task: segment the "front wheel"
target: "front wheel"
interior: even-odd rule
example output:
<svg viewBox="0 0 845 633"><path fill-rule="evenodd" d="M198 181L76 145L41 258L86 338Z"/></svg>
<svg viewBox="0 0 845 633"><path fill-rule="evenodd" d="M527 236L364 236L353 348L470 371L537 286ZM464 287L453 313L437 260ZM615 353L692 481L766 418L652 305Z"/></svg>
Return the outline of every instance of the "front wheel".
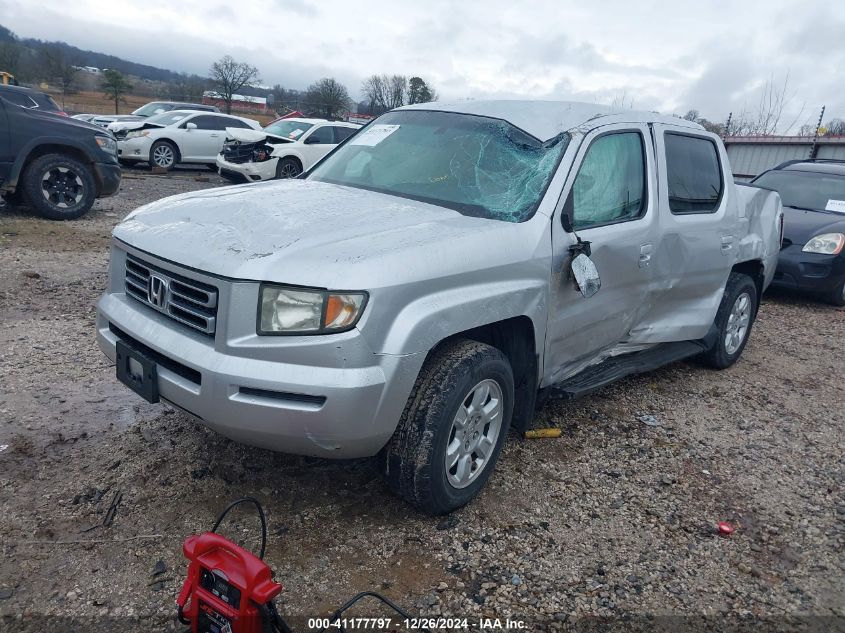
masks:
<svg viewBox="0 0 845 633"><path fill-rule="evenodd" d="M463 506L476 496L492 473L510 426L514 396L513 374L508 360L498 349L476 341L460 340L445 345L436 351L426 362L418 378L396 431L380 456L384 477L393 491L426 513L443 514Z"/></svg>
<svg viewBox="0 0 845 633"><path fill-rule="evenodd" d="M279 179L294 178L301 174L303 170L301 166L297 160L292 158L282 158L277 162L276 173L276 178Z"/></svg>
<svg viewBox="0 0 845 633"><path fill-rule="evenodd" d="M702 355L704 362L713 368L720 369L728 368L736 362L746 346L757 311L758 296L756 284L749 276L739 273L730 273L723 297L715 319L715 324L718 334L718 338L713 347Z"/></svg>
<svg viewBox="0 0 845 633"><path fill-rule="evenodd" d="M151 167L158 167L168 171L174 167L178 161L178 151L176 147L168 141L156 141L151 147L149 161Z"/></svg>
<svg viewBox="0 0 845 633"><path fill-rule="evenodd" d="M31 205L44 217L54 220L66 220L79 218L91 208L96 196L96 185L90 168L74 158L60 154L45 154L29 164L23 177L23 190L26 201Z"/></svg>

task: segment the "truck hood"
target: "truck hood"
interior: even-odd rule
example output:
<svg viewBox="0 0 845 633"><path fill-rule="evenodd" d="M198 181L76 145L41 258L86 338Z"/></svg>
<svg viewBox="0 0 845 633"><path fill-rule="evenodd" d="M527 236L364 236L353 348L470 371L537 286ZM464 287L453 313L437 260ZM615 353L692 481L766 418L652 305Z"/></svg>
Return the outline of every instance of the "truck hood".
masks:
<svg viewBox="0 0 845 633"><path fill-rule="evenodd" d="M256 143L268 139L270 143L292 142L292 140L270 134L260 130L256 130L241 128L227 127L226 130L227 137L245 143Z"/></svg>
<svg viewBox="0 0 845 633"><path fill-rule="evenodd" d="M531 256L538 241L532 237L531 221L519 224L464 216L455 211L417 201L369 191L308 180L278 180L183 194L140 207L113 230L116 239L163 259L224 277L343 289L373 288L491 266L492 259L499 263Z"/></svg>
<svg viewBox="0 0 845 633"><path fill-rule="evenodd" d="M811 211L784 206L784 238L795 244L803 245L816 235L835 232L845 233L845 215L840 213L821 211Z"/></svg>

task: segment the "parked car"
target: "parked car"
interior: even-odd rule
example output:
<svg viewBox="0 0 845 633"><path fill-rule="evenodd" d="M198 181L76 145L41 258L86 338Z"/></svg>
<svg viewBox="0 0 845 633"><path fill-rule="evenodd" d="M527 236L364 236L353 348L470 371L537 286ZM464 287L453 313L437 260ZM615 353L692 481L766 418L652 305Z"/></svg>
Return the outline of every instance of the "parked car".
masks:
<svg viewBox="0 0 845 633"><path fill-rule="evenodd" d="M790 160L760 175L753 181L755 185L777 191L781 196L785 208L784 227L784 238L773 286L811 292L838 306L845 306L845 160L817 160Z"/></svg>
<svg viewBox="0 0 845 633"><path fill-rule="evenodd" d="M219 112L218 107L211 105L184 102L156 101L144 105L127 115L83 115L89 116L92 123L110 129L113 124L134 123L155 115L174 110L188 110L212 112ZM115 132L133 127L133 126L117 126L111 131Z"/></svg>
<svg viewBox="0 0 845 633"><path fill-rule="evenodd" d="M58 117L52 112L40 108L28 108L9 101L4 87L0 92L0 191L8 196L21 196L42 215L50 219L61 220L78 218L89 210L96 198L112 195L118 191L122 173L116 159L116 143L111 135L93 125L66 117Z"/></svg>
<svg viewBox="0 0 845 633"><path fill-rule="evenodd" d="M0 95L8 102L27 109L36 110L66 117L67 115L53 98L47 93L20 86L6 85L0 85Z"/></svg>
<svg viewBox="0 0 845 633"><path fill-rule="evenodd" d="M134 111L131 115L121 115L115 119L106 126L115 136L118 139L123 138L129 130L136 129L141 126L143 121L152 116L175 110L185 110L203 112L211 112L218 113L219 109L215 106L211 105L180 102L151 102Z"/></svg>
<svg viewBox="0 0 845 633"><path fill-rule="evenodd" d="M149 401L167 400L198 416L208 426L236 440L274 450L332 458L378 456L390 488L426 512L443 514L468 502L488 479L510 428L526 429L541 398L578 396L632 373L696 355L715 368L730 367L744 350L762 294L776 270L782 212L778 194L754 187L736 187L721 139L693 122L655 114L577 103L470 101L407 106L381 116L300 178L197 192L155 202L134 211L114 230L109 284L98 305L97 338L121 381Z"/></svg>
<svg viewBox="0 0 845 633"><path fill-rule="evenodd" d="M235 128L227 131L227 139L217 160L218 171L221 175L237 182L261 181L276 178L292 178L309 169L339 144L354 134L361 126L342 122L330 122L324 119L288 118L275 121L260 131Z"/></svg>
<svg viewBox="0 0 845 633"><path fill-rule="evenodd" d="M168 170L180 163L204 163L213 165L224 143L227 128L239 128L251 130L260 130L260 125L257 121L231 115L180 110L174 110L147 118L140 128L132 130L122 139L118 140L118 154L121 162L125 164L133 164L139 161L147 161L150 165Z"/></svg>

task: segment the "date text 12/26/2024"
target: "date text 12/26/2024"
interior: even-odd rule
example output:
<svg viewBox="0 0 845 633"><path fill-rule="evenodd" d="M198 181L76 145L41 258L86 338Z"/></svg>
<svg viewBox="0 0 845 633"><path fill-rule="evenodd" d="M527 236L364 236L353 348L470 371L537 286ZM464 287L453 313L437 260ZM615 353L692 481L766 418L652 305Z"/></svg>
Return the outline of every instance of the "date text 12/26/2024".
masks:
<svg viewBox="0 0 845 633"><path fill-rule="evenodd" d="M349 630L356 629L360 630L383 631L404 630L408 631L469 630L479 630L483 631L496 630L507 631L526 630L526 623L521 620L512 620L508 618L478 618L472 620L468 618L413 618L399 619L376 617L351 617L334 620L327 618L308 618L308 630L318 630L335 628L339 630Z"/></svg>

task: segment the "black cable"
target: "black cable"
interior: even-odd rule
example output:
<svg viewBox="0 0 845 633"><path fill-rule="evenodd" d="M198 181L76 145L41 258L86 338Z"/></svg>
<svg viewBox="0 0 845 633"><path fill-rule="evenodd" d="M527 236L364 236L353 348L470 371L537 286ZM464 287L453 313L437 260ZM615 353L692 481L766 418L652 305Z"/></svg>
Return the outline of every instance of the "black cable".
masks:
<svg viewBox="0 0 845 633"><path fill-rule="evenodd" d="M321 629L319 633L323 633L329 630L330 627L334 628L333 623L339 620L345 611L349 609L362 599L366 597L372 597L382 602L406 619L412 619L412 616L406 612L400 607L387 598L375 592L366 591L358 594L352 598L345 604L334 612L330 618L328 627ZM430 633L429 629L423 628L419 630Z"/></svg>
<svg viewBox="0 0 845 633"><path fill-rule="evenodd" d="M265 554L267 539L267 531L266 518L262 507L258 500L252 497L244 497L233 502L228 505L219 516L217 520L210 531L216 533L216 532L222 521L231 509L238 505L247 502L253 503L258 511L261 523L262 533L262 540L259 555L259 559L263 560Z"/></svg>

